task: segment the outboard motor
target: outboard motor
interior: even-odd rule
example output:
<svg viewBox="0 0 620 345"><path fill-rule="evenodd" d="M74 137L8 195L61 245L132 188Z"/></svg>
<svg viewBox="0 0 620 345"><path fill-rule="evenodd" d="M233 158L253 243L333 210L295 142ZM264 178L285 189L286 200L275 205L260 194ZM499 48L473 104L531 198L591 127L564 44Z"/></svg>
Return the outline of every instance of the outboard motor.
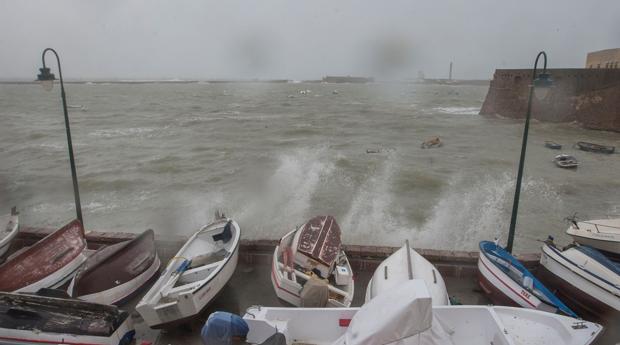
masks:
<svg viewBox="0 0 620 345"><path fill-rule="evenodd" d="M201 334L201 339L205 345L228 345L237 344L236 340L243 340L246 338L249 328L247 324L240 316L230 313L217 311L210 315L202 329Z"/></svg>

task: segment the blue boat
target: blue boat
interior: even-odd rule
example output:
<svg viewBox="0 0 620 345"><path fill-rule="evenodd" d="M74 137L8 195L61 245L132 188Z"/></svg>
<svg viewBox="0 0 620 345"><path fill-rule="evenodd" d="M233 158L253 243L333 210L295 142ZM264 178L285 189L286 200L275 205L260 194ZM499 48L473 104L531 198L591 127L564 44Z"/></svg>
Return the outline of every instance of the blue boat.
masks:
<svg viewBox="0 0 620 345"><path fill-rule="evenodd" d="M493 302L498 305L518 306L558 313L577 318L578 316L547 288L518 260L495 242L483 241L479 244L480 250L478 263L479 275L479 283L481 287Z"/></svg>

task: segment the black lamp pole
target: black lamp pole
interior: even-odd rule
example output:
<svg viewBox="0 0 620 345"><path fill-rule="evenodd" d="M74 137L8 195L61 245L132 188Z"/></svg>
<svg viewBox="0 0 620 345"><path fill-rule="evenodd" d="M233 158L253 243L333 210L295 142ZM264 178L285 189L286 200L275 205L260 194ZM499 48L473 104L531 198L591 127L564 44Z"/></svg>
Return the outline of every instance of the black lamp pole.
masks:
<svg viewBox="0 0 620 345"><path fill-rule="evenodd" d="M42 61L43 67L39 69L41 73L39 74L37 79L41 82L46 90L51 90L55 78L54 74L50 73L50 69L46 67L45 58L47 51L51 52L55 55L58 65L61 91L61 95L64 114L65 125L68 147L74 194L74 195L77 218L83 225L83 220L80 200L78 183L74 157L73 151L71 134L68 113L61 66L59 56L55 50L51 48L46 48L42 54Z"/></svg>
<svg viewBox="0 0 620 345"><path fill-rule="evenodd" d="M522 178L524 167L528 136L531 114L532 102L535 86L546 90L552 83L549 74L546 73L547 67L547 54L542 50L537 56L534 65L532 76L532 85L529 86L529 91L527 111L522 141L522 145L519 164L513 205L506 250L512 252L515 233L515 229L517 217L521 187ZM538 62L541 55L544 59L543 71L540 75L536 76Z"/></svg>

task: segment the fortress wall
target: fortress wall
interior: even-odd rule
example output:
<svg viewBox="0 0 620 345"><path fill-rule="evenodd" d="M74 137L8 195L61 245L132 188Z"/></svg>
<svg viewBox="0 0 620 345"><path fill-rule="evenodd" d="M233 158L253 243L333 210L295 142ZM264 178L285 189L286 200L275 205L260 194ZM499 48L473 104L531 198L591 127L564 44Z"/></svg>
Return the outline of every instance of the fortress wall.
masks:
<svg viewBox="0 0 620 345"><path fill-rule="evenodd" d="M586 128L605 130L620 131L620 69L553 69L548 71L554 81L554 86L545 99L541 100L534 98L532 105L532 117L541 121L554 122L568 122L577 121ZM495 73L485 100L479 114L486 115L498 115L510 118L524 118L527 110L528 89L532 79L532 71L528 69L498 69Z"/></svg>

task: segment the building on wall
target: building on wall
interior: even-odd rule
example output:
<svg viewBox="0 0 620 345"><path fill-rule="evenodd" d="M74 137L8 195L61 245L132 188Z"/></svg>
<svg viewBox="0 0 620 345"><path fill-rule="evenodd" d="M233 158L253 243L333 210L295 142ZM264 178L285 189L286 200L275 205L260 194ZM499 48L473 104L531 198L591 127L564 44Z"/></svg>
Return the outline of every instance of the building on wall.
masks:
<svg viewBox="0 0 620 345"><path fill-rule="evenodd" d="M620 68L620 48L616 48L614 49L607 49L588 53L586 61L586 68Z"/></svg>

